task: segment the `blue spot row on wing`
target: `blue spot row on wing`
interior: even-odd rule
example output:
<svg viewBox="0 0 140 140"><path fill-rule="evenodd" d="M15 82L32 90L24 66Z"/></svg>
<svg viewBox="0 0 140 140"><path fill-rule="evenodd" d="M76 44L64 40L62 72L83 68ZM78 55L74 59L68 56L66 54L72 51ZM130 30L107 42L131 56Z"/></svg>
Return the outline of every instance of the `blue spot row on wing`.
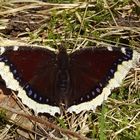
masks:
<svg viewBox="0 0 140 140"><path fill-rule="evenodd" d="M129 49L126 49L126 54L122 55L122 57L116 60L112 65L112 66L109 71L108 74L107 73L103 80L94 87L94 89L93 89L88 93L87 93L85 97L81 97L81 98L73 102L73 104L76 104L80 102L84 102L85 100L89 100L89 99L91 100L95 98L100 94L101 94L104 87L108 84L109 80L111 80L114 76L115 72L117 72L118 65L121 65L123 61L127 61L132 59L133 51Z"/></svg>
<svg viewBox="0 0 140 140"><path fill-rule="evenodd" d="M25 90L28 97L38 102L39 103L46 104L44 103L49 103L49 99L48 98L44 98L40 96L39 95L38 93L33 90L29 84L28 84L24 86L24 90Z"/></svg>

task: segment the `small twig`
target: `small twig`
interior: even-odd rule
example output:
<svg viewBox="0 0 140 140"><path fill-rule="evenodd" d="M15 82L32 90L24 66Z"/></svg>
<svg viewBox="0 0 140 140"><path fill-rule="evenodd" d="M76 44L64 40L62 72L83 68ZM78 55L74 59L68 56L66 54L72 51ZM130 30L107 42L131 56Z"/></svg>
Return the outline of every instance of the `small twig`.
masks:
<svg viewBox="0 0 140 140"><path fill-rule="evenodd" d="M0 135L0 140L3 140L9 131L11 127L11 125L10 124L6 124L5 128L4 129ZM15 119L17 115L18 114L13 114L10 119L13 121L14 119L15 121Z"/></svg>
<svg viewBox="0 0 140 140"><path fill-rule="evenodd" d="M120 133L126 129L131 128L129 127L134 127L135 123L133 126L132 124L136 118L138 115L139 117L140 112L138 112L128 124L128 125L121 129L115 133L113 139Z"/></svg>
<svg viewBox="0 0 140 140"><path fill-rule="evenodd" d="M85 11L82 19L81 18L81 23L80 28L78 33L76 42L74 48L75 50L78 42L78 40L79 36L84 24L84 21L87 13L88 7L88 3L87 3Z"/></svg>
<svg viewBox="0 0 140 140"><path fill-rule="evenodd" d="M106 7L109 11L115 24L117 27L118 25L116 21L112 12L110 9L110 8L106 0L104 0L104 2L106 6Z"/></svg>

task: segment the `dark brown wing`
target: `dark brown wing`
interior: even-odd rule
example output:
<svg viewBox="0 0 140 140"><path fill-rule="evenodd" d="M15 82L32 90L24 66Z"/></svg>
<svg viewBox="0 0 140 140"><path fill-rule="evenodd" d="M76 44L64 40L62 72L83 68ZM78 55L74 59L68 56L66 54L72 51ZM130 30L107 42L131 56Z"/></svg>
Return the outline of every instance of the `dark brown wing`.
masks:
<svg viewBox="0 0 140 140"><path fill-rule="evenodd" d="M35 110L39 112L44 112L40 109L44 107L42 106L41 108L40 104L55 106L56 105L55 103L57 99L57 95L54 95L54 84L56 72L56 54L48 49L38 47L31 48L33 47L1 47L0 64L0 73L3 79L5 80L7 87L11 88L11 89L19 92L18 94L19 96L25 104L31 108L39 108ZM32 107L35 103L31 101L35 101L36 105L40 106L40 108L36 107ZM47 109L49 110L51 108L47 108L46 111ZM47 111L45 112L50 112L51 111ZM55 111L58 112L60 111Z"/></svg>
<svg viewBox="0 0 140 140"><path fill-rule="evenodd" d="M119 65L122 65L123 63L128 61L132 59L133 55L133 51L129 49L123 48L115 48L109 47L111 48L88 48L79 50L74 52L75 53L70 54L70 68L71 86L71 90L72 90L69 96L70 100L69 101L69 106L76 105L94 100L100 95L103 93L103 89L108 85L111 79L115 78L115 74L119 69ZM109 87L109 91L118 86L120 84L119 79L120 78L120 82L121 81L129 70L131 66L130 67L125 65L124 72L125 75L118 77L118 85L113 85L111 89ZM106 93L108 97L108 95L110 93ZM95 105L90 105L93 106Z"/></svg>

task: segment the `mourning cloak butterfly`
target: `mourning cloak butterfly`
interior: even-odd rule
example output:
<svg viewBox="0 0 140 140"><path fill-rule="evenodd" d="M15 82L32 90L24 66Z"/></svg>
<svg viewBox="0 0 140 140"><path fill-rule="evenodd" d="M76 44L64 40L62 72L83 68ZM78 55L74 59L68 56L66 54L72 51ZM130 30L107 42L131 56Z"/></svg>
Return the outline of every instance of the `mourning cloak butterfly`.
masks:
<svg viewBox="0 0 140 140"><path fill-rule="evenodd" d="M55 116L55 113L60 113L60 106L64 105L68 112L74 112L78 113L83 110L95 110L96 106L100 105L110 95L112 90L120 85L123 79L131 68L135 67L140 58L139 53L134 50L127 48L115 48L111 47L105 48L106 47L98 48L93 47L81 49L69 54L66 51L63 47L59 49L58 54L48 49L39 47L10 46L8 47L0 47L0 75L5 81L7 87L15 91L18 91L18 96L22 101L26 105L38 113L43 113L45 112Z"/></svg>

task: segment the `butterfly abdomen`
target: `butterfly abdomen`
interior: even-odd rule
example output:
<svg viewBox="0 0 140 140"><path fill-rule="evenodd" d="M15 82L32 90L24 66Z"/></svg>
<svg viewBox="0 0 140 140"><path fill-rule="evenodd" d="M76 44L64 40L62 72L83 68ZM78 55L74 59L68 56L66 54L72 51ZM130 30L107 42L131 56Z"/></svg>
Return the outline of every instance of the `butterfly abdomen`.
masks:
<svg viewBox="0 0 140 140"><path fill-rule="evenodd" d="M56 74L55 85L55 94L59 94L60 95L59 97L59 101L60 103L64 103L66 107L67 106L68 106L67 98L69 94L70 90L70 82L69 67L69 57L65 49L61 49L58 54L56 58L57 63L56 61L57 68L58 70Z"/></svg>

